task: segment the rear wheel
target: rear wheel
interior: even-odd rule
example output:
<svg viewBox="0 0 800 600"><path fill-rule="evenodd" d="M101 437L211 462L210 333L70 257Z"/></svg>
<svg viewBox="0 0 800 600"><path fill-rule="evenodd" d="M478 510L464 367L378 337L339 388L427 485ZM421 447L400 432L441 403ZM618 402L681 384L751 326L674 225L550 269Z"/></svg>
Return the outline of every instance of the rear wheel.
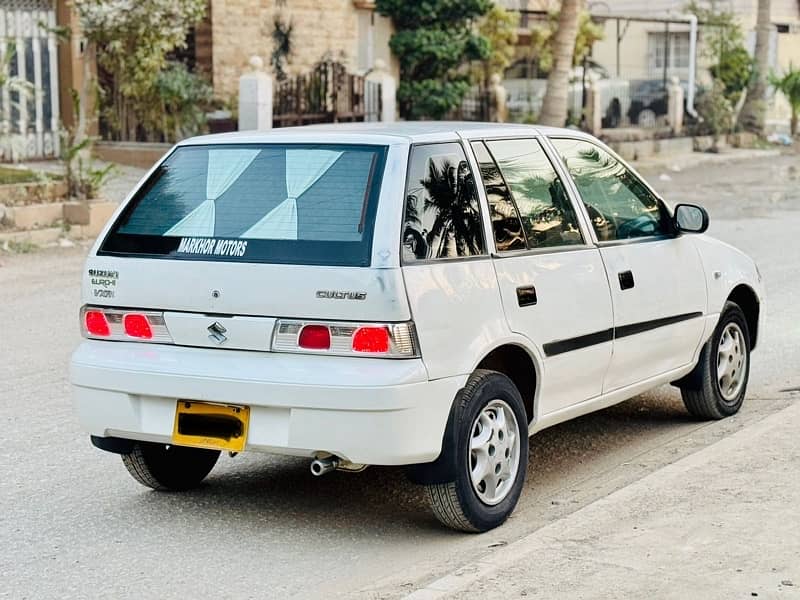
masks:
<svg viewBox="0 0 800 600"><path fill-rule="evenodd" d="M214 450L201 449L147 442L136 442L131 453L122 455L123 463L133 478L143 485L158 490L181 491L197 487L213 468L221 452Z"/></svg>
<svg viewBox="0 0 800 600"><path fill-rule="evenodd" d="M687 409L693 416L706 419L719 419L735 414L740 408L744 400L749 376L750 359L750 343L749 332L745 316L738 304L727 302L714 333L702 350L697 366L681 385L682 398Z"/></svg>
<svg viewBox="0 0 800 600"><path fill-rule="evenodd" d="M451 449L457 460L454 481L426 485L429 502L436 517L445 525L454 529L471 532L483 532L498 526L504 522L515 508L523 486L527 464L528 446L527 418L521 396L512 381L504 375L493 371L478 370L472 376L459 396L455 422L456 434L452 440L456 447Z"/></svg>
<svg viewBox="0 0 800 600"><path fill-rule="evenodd" d="M637 121L638 126L646 128L651 128L655 127L656 123L657 117L656 113L651 109L645 109L640 112L638 116Z"/></svg>

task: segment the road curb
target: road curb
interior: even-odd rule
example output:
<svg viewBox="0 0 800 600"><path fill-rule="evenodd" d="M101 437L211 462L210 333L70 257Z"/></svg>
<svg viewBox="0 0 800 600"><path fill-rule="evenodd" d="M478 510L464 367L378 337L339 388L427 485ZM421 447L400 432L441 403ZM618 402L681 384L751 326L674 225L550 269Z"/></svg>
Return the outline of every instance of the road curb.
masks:
<svg viewBox="0 0 800 600"><path fill-rule="evenodd" d="M523 560L540 549L541 539L549 537L558 538L557 533L564 523L580 517L588 511L623 502L643 490L651 488L659 481L707 464L722 453L761 436L773 429L793 420L800 422L800 403L796 403L768 416L754 424L658 470L628 486L595 501L570 514L547 525L506 546L494 550L475 562L463 566L405 596L403 600L439 600L467 590L472 584L489 578L505 568Z"/></svg>

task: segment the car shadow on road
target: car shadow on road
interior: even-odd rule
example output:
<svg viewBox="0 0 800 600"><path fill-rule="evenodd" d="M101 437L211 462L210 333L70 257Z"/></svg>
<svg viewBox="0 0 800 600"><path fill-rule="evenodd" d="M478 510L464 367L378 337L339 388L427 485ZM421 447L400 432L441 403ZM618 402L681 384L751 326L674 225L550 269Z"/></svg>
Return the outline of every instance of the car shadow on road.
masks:
<svg viewBox="0 0 800 600"><path fill-rule="evenodd" d="M223 456L212 474L199 489L179 494L144 492L133 497L129 509L138 511L146 503L148 511L197 510L205 525L223 527L230 535L236 530L252 533L254 528L305 529L331 533L354 527L390 538L394 535L406 537L409 529L421 534L442 535L447 533L435 520L428 508L423 488L409 484L401 467L371 467L360 473L335 472L322 477L312 477L308 459L248 454L231 458ZM569 482L582 479L596 469L619 463L664 439L671 439L681 431L699 425L686 414L676 393L664 389L635 398L622 404L548 429L531 438L526 488L520 504L530 504L535 498L553 494Z"/></svg>

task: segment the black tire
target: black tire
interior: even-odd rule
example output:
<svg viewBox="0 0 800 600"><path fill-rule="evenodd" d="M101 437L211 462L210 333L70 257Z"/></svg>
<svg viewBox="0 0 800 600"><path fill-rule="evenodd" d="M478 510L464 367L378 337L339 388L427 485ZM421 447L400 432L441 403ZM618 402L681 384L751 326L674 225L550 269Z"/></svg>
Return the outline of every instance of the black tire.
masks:
<svg viewBox="0 0 800 600"><path fill-rule="evenodd" d="M455 448L450 449L456 458L455 481L425 485L430 505L437 519L443 524L453 529L468 532L484 532L501 525L513 511L523 488L528 456L528 422L523 402L518 389L508 377L498 372L486 370L476 370L456 399L455 416L453 423L456 435L452 437ZM483 410L495 400L501 400L512 410L517 424L517 439L519 443L519 455L517 472L512 485L505 496L499 503L492 505L483 502L473 487L470 474L469 445L476 420Z"/></svg>
<svg viewBox="0 0 800 600"><path fill-rule="evenodd" d="M602 120L602 126L605 128L618 128L621 123L621 101L617 98L613 98L609 105L605 116Z"/></svg>
<svg viewBox="0 0 800 600"><path fill-rule="evenodd" d="M210 472L216 463L220 454L218 450L209 450L146 442L136 442L131 453L122 455L123 463L133 478L146 487L162 491L182 491L197 487Z"/></svg>
<svg viewBox="0 0 800 600"><path fill-rule="evenodd" d="M740 307L732 302L727 302L713 334L702 350L697 365L691 374L682 380L679 385L684 403L689 413L695 417L702 419L721 419L737 413L745 399L750 367L750 336L746 318ZM731 324L735 324L741 330L744 356L744 380L740 390L735 396L726 399L721 392L718 380L718 349L723 332Z"/></svg>

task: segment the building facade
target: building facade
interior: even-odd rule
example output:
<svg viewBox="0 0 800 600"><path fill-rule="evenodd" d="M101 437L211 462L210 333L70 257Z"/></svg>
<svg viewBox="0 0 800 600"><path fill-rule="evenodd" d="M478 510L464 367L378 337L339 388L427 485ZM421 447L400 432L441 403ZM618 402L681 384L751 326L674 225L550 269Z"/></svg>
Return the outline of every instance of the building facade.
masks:
<svg viewBox="0 0 800 600"><path fill-rule="evenodd" d="M382 60L396 75L398 70L388 45L392 32L391 20L377 14L373 0L210 0L205 21L197 27L194 37L194 52L197 68L205 71L213 85L215 94L223 98L235 95L239 77L246 68L251 57L257 54L268 66L273 49L273 33L279 21L285 32L289 28L291 52L286 58L286 73L291 74L304 73L323 58L332 58L345 64L350 72L362 74L373 68L376 60Z"/></svg>
<svg viewBox="0 0 800 600"><path fill-rule="evenodd" d="M643 21L609 18L605 22L605 38L593 46L592 57L605 66L613 76L634 80L651 80L677 77L684 82L688 81L690 60L690 27L686 20L686 0L615 0L611 2L592 2L592 13L598 18L613 16L641 17ZM791 65L800 66L800 0L771 0L771 21L773 28L770 44L770 71L780 74ZM755 46L758 0L716 0L715 5L718 10L730 11L736 15L745 35L745 44L752 55ZM704 47L703 25L700 24L697 57L697 80L701 85L710 83L709 62ZM777 125L788 123L790 109L787 100L777 94L769 104L768 119Z"/></svg>

